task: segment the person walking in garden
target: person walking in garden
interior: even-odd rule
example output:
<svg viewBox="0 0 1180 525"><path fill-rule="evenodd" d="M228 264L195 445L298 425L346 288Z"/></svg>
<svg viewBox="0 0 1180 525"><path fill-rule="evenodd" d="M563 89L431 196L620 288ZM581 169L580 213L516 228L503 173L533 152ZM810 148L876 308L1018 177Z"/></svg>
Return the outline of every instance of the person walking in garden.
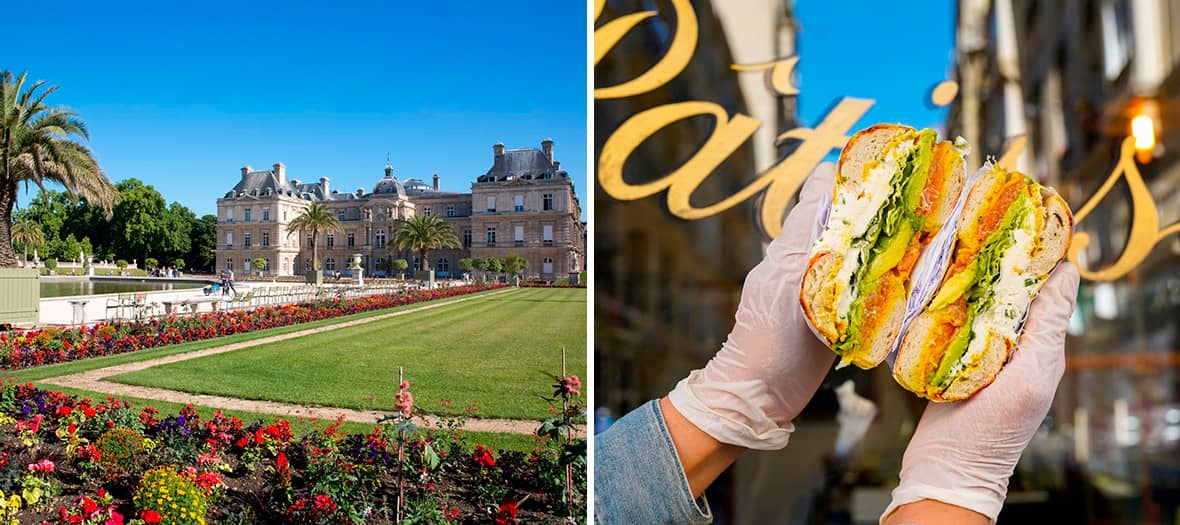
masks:
<svg viewBox="0 0 1180 525"><path fill-rule="evenodd" d="M227 294L232 295L236 295L236 289L234 286L234 274L232 270L227 268L224 273L223 280L223 291Z"/></svg>

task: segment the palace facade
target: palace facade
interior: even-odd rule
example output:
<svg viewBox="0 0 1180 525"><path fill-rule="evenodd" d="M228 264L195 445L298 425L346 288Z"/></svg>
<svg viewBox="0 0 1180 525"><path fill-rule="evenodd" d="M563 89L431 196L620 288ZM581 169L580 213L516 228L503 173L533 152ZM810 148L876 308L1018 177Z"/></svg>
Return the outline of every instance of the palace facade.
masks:
<svg viewBox="0 0 1180 525"><path fill-rule="evenodd" d="M553 157L553 140L545 139L540 148L506 149L502 143L494 144L492 167L472 183L470 193L441 191L439 175L435 174L430 183L414 178L399 180L389 162L371 190L338 191L326 176L310 182L288 177L286 166L279 161L269 170L255 170L249 166L242 167L240 181L217 202L218 214L216 261L218 270L229 268L242 275L254 272L250 262L259 257L267 261L266 276L303 275L311 266L310 236L305 232L287 232L287 225L313 202L323 203L340 220L340 231L320 233L316 245L324 272L348 272L349 262L359 254L366 275L383 275L386 260L405 259L413 269L419 266L418 253L396 249L392 242L400 223L417 214L436 215L451 224L462 245L428 251L429 265L441 277L459 276L459 258L519 255L528 260L525 279L558 280L585 267L585 226L572 180Z"/></svg>

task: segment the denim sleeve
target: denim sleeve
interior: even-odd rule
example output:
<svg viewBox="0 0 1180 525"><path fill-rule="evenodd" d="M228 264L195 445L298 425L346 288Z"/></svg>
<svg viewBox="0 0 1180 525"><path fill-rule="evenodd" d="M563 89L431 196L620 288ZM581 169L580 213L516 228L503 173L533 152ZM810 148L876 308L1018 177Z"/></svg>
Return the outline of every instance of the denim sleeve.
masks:
<svg viewBox="0 0 1180 525"><path fill-rule="evenodd" d="M600 524L709 524L714 520L703 495L699 503L692 497L688 482L661 414L657 401L653 400L630 412L595 438L594 503L595 523Z"/></svg>

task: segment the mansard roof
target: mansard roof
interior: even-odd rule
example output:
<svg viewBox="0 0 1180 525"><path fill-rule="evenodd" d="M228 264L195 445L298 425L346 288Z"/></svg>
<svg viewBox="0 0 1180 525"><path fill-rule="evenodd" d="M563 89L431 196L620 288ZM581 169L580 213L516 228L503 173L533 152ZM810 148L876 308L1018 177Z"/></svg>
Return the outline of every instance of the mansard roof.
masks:
<svg viewBox="0 0 1180 525"><path fill-rule="evenodd" d="M567 172L560 170L542 151L534 148L521 148L504 151L504 155L496 155L492 166L485 175L479 177L476 182L494 182L521 179L527 180L553 178L568 178Z"/></svg>

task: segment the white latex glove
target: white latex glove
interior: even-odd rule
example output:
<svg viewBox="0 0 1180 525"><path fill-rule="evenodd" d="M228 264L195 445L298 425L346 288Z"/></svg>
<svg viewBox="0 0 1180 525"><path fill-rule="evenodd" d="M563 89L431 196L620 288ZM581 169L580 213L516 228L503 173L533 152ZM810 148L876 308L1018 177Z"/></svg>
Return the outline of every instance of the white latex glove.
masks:
<svg viewBox="0 0 1180 525"><path fill-rule="evenodd" d="M904 454L899 484L892 494L892 502L882 516L882 521L898 506L924 499L936 500L972 510L988 517L994 522L1006 497L1008 481L1021 455L1048 412L1065 367L1064 350L1066 331L1076 298L1079 280L1078 272L1072 264L1064 262L1053 273L1032 304L1023 333L1009 362L998 374L994 382L966 401L950 403L929 403Z"/></svg>
<svg viewBox="0 0 1180 525"><path fill-rule="evenodd" d="M791 422L810 400L833 364L836 355L821 343L808 327L799 303L800 283L808 262L808 253L819 202L832 199L835 165L823 162L810 176L800 194L800 201L789 214L779 237L769 244L765 258L746 277L734 327L720 350L703 369L694 371L669 393L669 400L685 418L718 441L753 449L773 450L785 447L794 428Z"/></svg>

